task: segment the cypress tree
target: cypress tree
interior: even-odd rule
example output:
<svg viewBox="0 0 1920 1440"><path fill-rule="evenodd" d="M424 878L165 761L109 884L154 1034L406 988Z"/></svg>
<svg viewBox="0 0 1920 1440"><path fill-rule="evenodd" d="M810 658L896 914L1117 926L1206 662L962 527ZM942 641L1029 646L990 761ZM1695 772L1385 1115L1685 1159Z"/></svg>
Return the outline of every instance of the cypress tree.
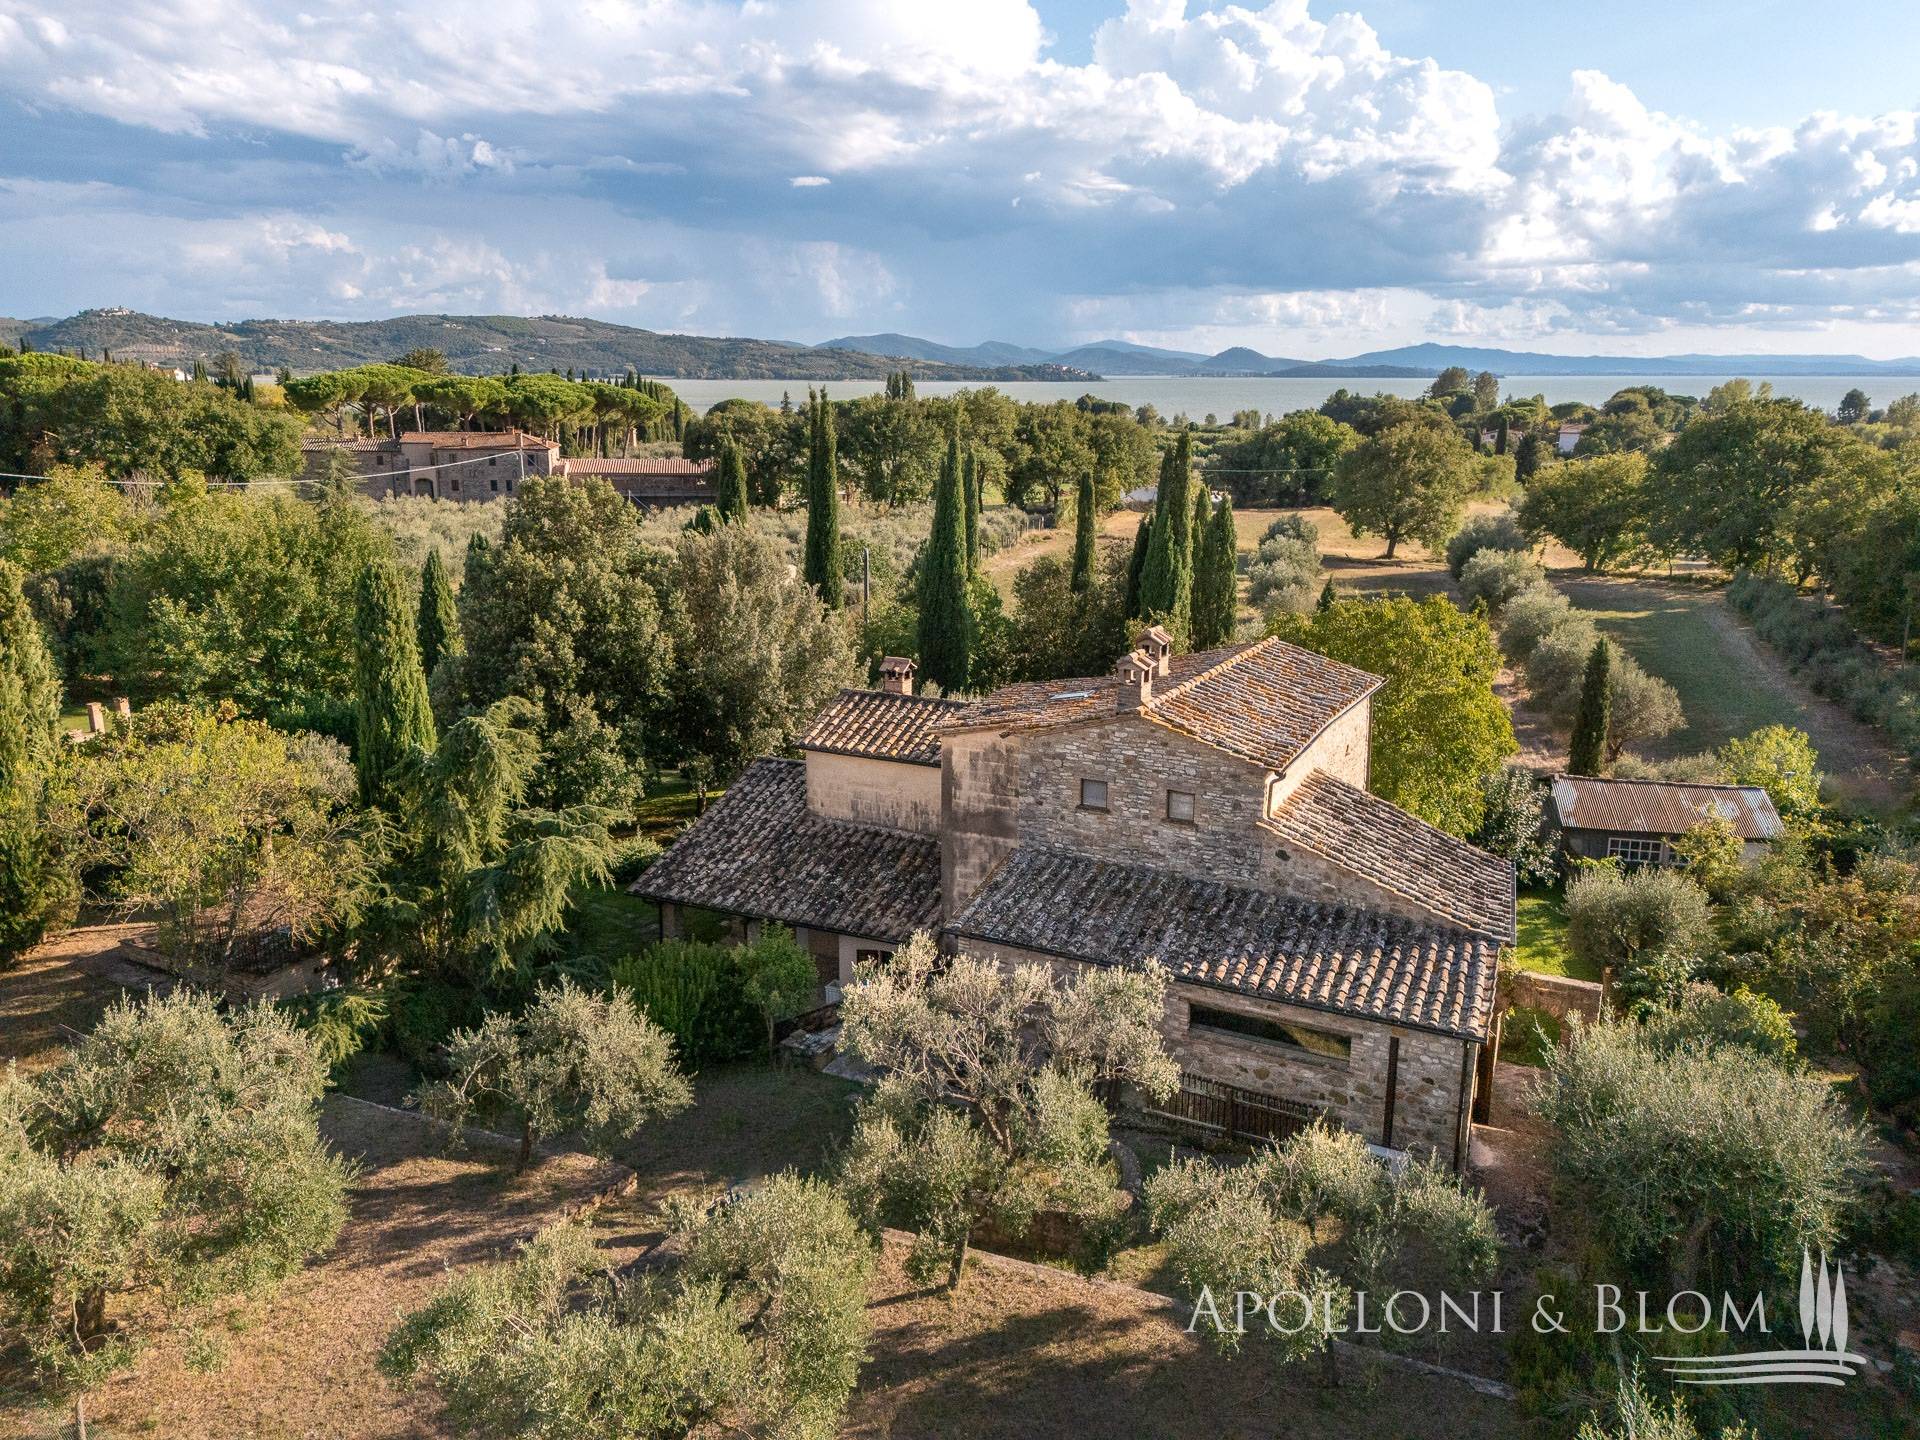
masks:
<svg viewBox="0 0 1920 1440"><path fill-rule="evenodd" d="M1192 575L1192 486L1189 432L1183 429L1164 459L1140 594L1141 616L1166 625L1178 644L1187 641L1190 632Z"/></svg>
<svg viewBox="0 0 1920 1440"><path fill-rule="evenodd" d="M971 666L972 618L967 596L964 501L958 435L951 438L935 491L932 530L925 549L918 584L918 644L921 672L948 692L965 688Z"/></svg>
<svg viewBox="0 0 1920 1440"><path fill-rule="evenodd" d="M429 549L422 570L420 599L417 620L417 637L422 670L430 678L441 659L462 653L463 645L454 598L447 573L437 549Z"/></svg>
<svg viewBox="0 0 1920 1440"><path fill-rule="evenodd" d="M816 588L824 605L837 609L842 601L843 581L840 562L840 527L834 428L831 410L824 388L816 395L809 390L808 520L806 533L804 574L807 582Z"/></svg>
<svg viewBox="0 0 1920 1440"><path fill-rule="evenodd" d="M723 441L720 454L716 487L716 506L723 521L745 523L748 515L747 480L743 457L737 444L730 438Z"/></svg>
<svg viewBox="0 0 1920 1440"><path fill-rule="evenodd" d="M1202 604L1202 594L1208 581L1203 573L1203 558L1211 512L1209 488L1203 484L1196 488L1189 530L1191 584L1189 610L1190 617L1197 616ZM1190 629L1197 628L1198 621L1190 618ZM1195 648L1200 648L1199 643L1194 641Z"/></svg>
<svg viewBox="0 0 1920 1440"><path fill-rule="evenodd" d="M1212 648L1232 639L1238 612L1237 538L1230 496L1222 500L1207 521L1200 547L1200 560L1197 564L1193 620L1193 644L1195 649Z"/></svg>
<svg viewBox="0 0 1920 1440"><path fill-rule="evenodd" d="M1330 576L1326 581L1318 599L1316 607L1317 611L1322 613L1331 610L1336 601L1336 594L1334 584Z"/></svg>
<svg viewBox="0 0 1920 1440"><path fill-rule="evenodd" d="M1494 454L1503 456L1508 453L1510 444L1510 418L1504 414L1499 417L1497 424Z"/></svg>
<svg viewBox="0 0 1920 1440"><path fill-rule="evenodd" d="M43 938L50 926L70 913L75 889L71 875L60 862L44 821L44 776L57 751L61 685L40 626L23 595L21 570L0 560L0 971L5 969Z"/></svg>
<svg viewBox="0 0 1920 1440"><path fill-rule="evenodd" d="M969 578L978 573L980 562L980 517L981 513L980 468L975 450L970 446L965 454L962 480L965 502L966 571Z"/></svg>
<svg viewBox="0 0 1920 1440"><path fill-rule="evenodd" d="M1151 514L1141 515L1128 563L1125 604L1126 618L1133 621L1142 617L1142 587L1151 538Z"/></svg>
<svg viewBox="0 0 1920 1440"><path fill-rule="evenodd" d="M355 758L363 804L384 802L399 767L416 751L431 751L436 740L415 626L407 621L405 595L397 572L389 562L376 559L361 572L356 591L355 640Z"/></svg>
<svg viewBox="0 0 1920 1440"><path fill-rule="evenodd" d="M43 633L24 595L22 571L12 563L0 559L0 796L40 773L56 754L62 686Z"/></svg>
<svg viewBox="0 0 1920 1440"><path fill-rule="evenodd" d="M1603 773L1606 759L1611 716L1610 670L1611 658L1609 641L1602 637L1595 644L1589 656L1575 718L1569 753L1569 773L1597 777Z"/></svg>
<svg viewBox="0 0 1920 1440"><path fill-rule="evenodd" d="M1076 593L1085 593L1092 585L1095 554L1096 501L1093 476L1090 471L1083 474L1080 481L1076 503L1076 527L1071 576L1071 589Z"/></svg>

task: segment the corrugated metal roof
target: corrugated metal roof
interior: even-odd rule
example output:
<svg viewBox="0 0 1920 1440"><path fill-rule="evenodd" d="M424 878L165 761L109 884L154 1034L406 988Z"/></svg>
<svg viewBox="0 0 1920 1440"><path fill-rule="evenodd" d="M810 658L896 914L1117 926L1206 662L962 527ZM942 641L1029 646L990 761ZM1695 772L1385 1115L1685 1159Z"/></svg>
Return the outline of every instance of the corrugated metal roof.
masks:
<svg viewBox="0 0 1920 1440"><path fill-rule="evenodd" d="M1616 833L1671 836L1683 834L1710 814L1725 816L1741 840L1772 840L1782 834L1782 822L1769 796L1762 787L1597 778L1556 774L1551 785L1554 804L1562 828Z"/></svg>

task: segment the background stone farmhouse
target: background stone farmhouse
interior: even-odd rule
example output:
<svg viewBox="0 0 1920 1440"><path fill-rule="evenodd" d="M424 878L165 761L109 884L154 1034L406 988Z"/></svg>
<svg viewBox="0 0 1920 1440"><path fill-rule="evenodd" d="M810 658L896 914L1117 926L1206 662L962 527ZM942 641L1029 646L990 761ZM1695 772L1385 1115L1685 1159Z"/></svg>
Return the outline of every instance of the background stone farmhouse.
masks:
<svg viewBox="0 0 1920 1440"><path fill-rule="evenodd" d="M1371 702L1379 678L1272 638L1178 657L1157 627L1105 677L1013 685L972 703L913 695L911 662L888 660L881 691L843 690L801 739L802 759L757 761L632 887L661 906L663 932L678 933L686 906L723 913L746 932L767 921L792 926L831 984L925 930L959 952L1059 968L1159 961L1172 975L1164 1032L1184 1074L1174 1113L1227 1128L1249 1113L1274 1134L1321 1114L1386 1147L1427 1149L1456 1166L1464 1156L1474 1105L1489 1094L1499 951L1515 937L1514 868L1368 793Z"/></svg>
<svg viewBox="0 0 1920 1440"><path fill-rule="evenodd" d="M525 476L552 474L605 479L619 494L645 508L712 503L712 461L667 457L561 457L559 445L525 431L507 431L416 431L385 439L316 440L304 446L304 478L316 482L324 473L330 454L346 452L359 468L361 491L372 497L420 495L455 501L490 501L512 497Z"/></svg>

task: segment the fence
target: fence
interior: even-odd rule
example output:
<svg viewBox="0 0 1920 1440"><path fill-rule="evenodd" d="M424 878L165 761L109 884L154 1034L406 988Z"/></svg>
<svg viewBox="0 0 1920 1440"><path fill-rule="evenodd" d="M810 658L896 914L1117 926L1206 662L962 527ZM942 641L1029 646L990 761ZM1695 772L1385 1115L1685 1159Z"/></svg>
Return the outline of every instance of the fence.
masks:
<svg viewBox="0 0 1920 1440"><path fill-rule="evenodd" d="M1320 1115L1315 1109L1183 1072L1177 1092L1165 1102L1148 1100L1144 1108L1148 1115L1229 1143L1284 1139L1311 1124Z"/></svg>

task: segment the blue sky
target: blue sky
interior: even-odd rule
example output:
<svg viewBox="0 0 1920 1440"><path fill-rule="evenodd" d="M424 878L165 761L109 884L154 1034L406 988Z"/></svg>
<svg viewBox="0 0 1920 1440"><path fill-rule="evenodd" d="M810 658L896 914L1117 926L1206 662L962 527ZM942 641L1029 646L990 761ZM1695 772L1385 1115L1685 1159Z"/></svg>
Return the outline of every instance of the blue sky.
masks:
<svg viewBox="0 0 1920 1440"><path fill-rule="evenodd" d="M1618 0L1601 11L1550 0L1230 7L1151 0L992 0L904 5L891 0L394 0L377 10L340 0L0 0L0 313L39 315L113 303L207 320L270 315L361 317L420 310L590 314L654 328L803 339L895 329L955 342L1072 343L1110 335L1195 349L1242 345L1307 358L1430 339L1547 350L1920 353L1920 4L1867 3L1819 13L1779 0L1728 7Z"/></svg>

